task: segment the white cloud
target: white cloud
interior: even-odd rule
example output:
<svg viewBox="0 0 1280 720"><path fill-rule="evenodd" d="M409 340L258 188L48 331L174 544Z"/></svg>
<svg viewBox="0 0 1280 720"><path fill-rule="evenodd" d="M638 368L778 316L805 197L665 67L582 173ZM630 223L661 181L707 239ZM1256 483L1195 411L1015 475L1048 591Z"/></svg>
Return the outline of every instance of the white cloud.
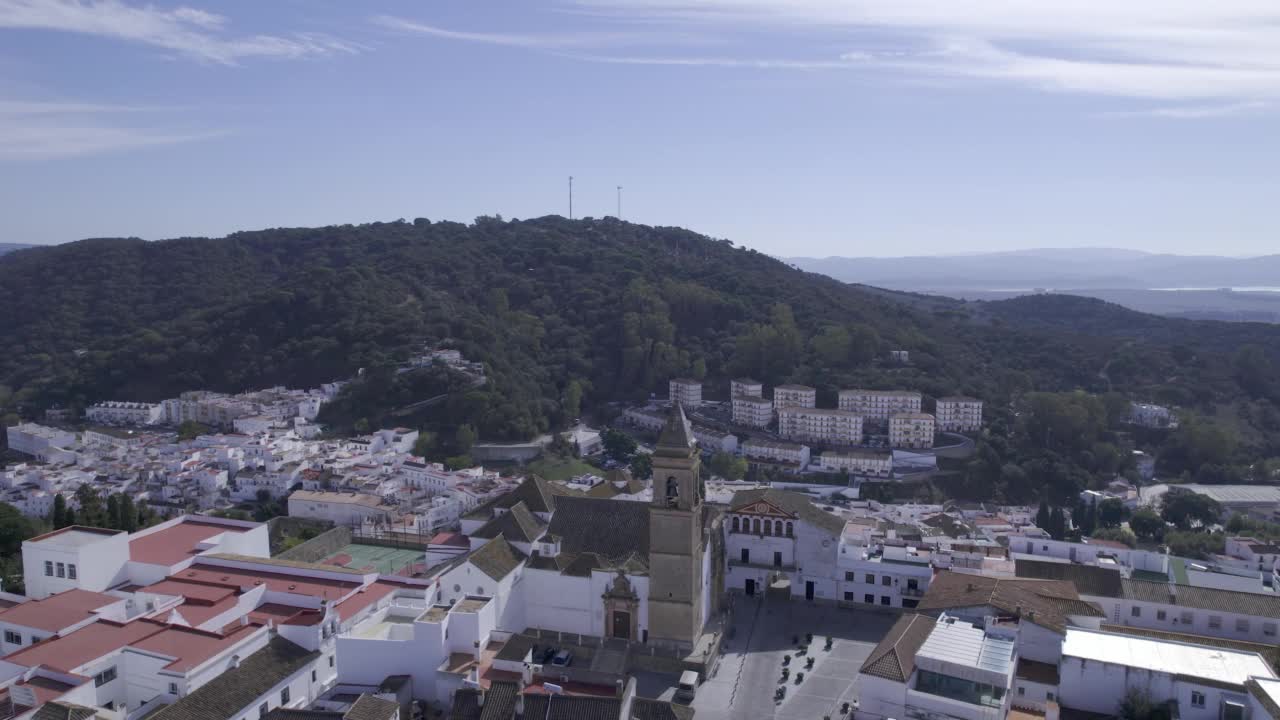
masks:
<svg viewBox="0 0 1280 720"><path fill-rule="evenodd" d="M540 50L559 50L594 49L629 45L682 43L697 39L687 33L672 33L649 31L633 31L591 30L557 33L524 33L463 31L448 29L404 18L386 15L372 17L370 22L388 29L449 40Z"/></svg>
<svg viewBox="0 0 1280 720"><path fill-rule="evenodd" d="M825 46L838 43L848 48L842 60L859 70L929 77L1006 82L1048 91L1084 93L1173 101L1255 102L1280 96L1280 2L1269 0L981 0L966 2L929 0L570 0L577 8L596 18L639 19L682 27L714 28L719 32L740 32L743 37L812 37Z"/></svg>
<svg viewBox="0 0 1280 720"><path fill-rule="evenodd" d="M44 159L87 155L198 141L225 135L225 131L211 130L179 131L146 127L121 126L108 121L110 117L124 114L153 112L164 108L86 103L15 100L0 100L0 161Z"/></svg>
<svg viewBox="0 0 1280 720"><path fill-rule="evenodd" d="M116 0L0 0L0 28L48 30L100 36L155 46L206 62L235 65L241 59L255 57L297 58L359 51L358 45L320 34L296 33L287 36L259 35L232 37L222 33L227 24L226 18L200 9L186 7L164 10L151 5L137 6Z"/></svg>

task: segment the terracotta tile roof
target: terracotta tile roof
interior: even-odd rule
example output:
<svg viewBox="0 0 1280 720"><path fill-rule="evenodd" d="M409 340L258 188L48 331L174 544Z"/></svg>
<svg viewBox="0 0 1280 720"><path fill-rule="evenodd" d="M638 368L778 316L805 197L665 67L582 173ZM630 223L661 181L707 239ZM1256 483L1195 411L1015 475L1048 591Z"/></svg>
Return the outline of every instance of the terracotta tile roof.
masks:
<svg viewBox="0 0 1280 720"><path fill-rule="evenodd" d="M73 589L39 600L34 600L15 605L0 612L0 621L20 626L34 628L52 633L60 631L94 616L93 611L114 603L121 602L121 598L80 589Z"/></svg>
<svg viewBox="0 0 1280 720"><path fill-rule="evenodd" d="M649 509L647 503L582 497L562 497L557 499L557 509L546 532L560 537L561 552L570 554L595 553L608 562L618 562L637 554L647 565L649 550Z"/></svg>
<svg viewBox="0 0 1280 720"><path fill-rule="evenodd" d="M344 600L337 604L336 608L340 621L344 621L353 617L365 608L377 602L397 589L405 586L395 583L379 580L359 590Z"/></svg>
<svg viewBox="0 0 1280 720"><path fill-rule="evenodd" d="M245 658L238 667L224 672L193 692L152 715L149 720L222 720L238 716L264 694L320 657L319 651L311 652L277 635L269 641L267 646Z"/></svg>
<svg viewBox="0 0 1280 720"><path fill-rule="evenodd" d="M129 540L130 560L137 562L171 566L199 553L195 545L223 533L243 534L245 528L234 526L202 522L198 520L187 519L182 522L156 532Z"/></svg>
<svg viewBox="0 0 1280 720"><path fill-rule="evenodd" d="M250 624L241 626L226 634L221 634L173 625L135 642L131 643L130 647L143 651L174 658L165 668L176 672L185 672L207 661L222 652L241 642L253 633L260 630L262 626Z"/></svg>
<svg viewBox="0 0 1280 720"><path fill-rule="evenodd" d="M399 711L399 705L395 702L377 697L369 694L362 694L343 716L343 720L389 720Z"/></svg>
<svg viewBox="0 0 1280 720"><path fill-rule="evenodd" d="M85 664L163 630L167 625L152 620L141 619L125 624L104 620L98 620L76 631L18 650L5 657L6 661L26 667L45 665L60 671L70 673Z"/></svg>
<svg viewBox="0 0 1280 720"><path fill-rule="evenodd" d="M1221 610L1258 617L1280 618L1280 596L1185 585L1175 585L1152 581L1126 579L1121 582L1124 599L1209 610Z"/></svg>
<svg viewBox="0 0 1280 720"><path fill-rule="evenodd" d="M219 584L245 591L265 584L269 592L285 592L324 598L335 602L362 585L362 579L358 577L346 580L290 574L257 569L225 567L198 563L175 575L177 579ZM328 566L320 566L330 570L335 569Z"/></svg>
<svg viewBox="0 0 1280 720"><path fill-rule="evenodd" d="M944 571L936 575L918 606L919 610L940 610L987 606L1060 633L1065 631L1068 615L1104 616L1101 610L1086 602L1081 601L1074 585L1070 582L1056 580L1006 579Z"/></svg>
<svg viewBox="0 0 1280 720"><path fill-rule="evenodd" d="M497 537L467 556L467 561L494 580L499 580L503 578L513 570L527 557L512 545L503 537Z"/></svg>
<svg viewBox="0 0 1280 720"><path fill-rule="evenodd" d="M1017 577L1034 579L1067 581L1072 583L1080 594L1101 597L1120 597L1122 585L1122 578L1118 569L1097 566L1026 559L1019 558L1015 562L1015 572Z"/></svg>
<svg viewBox="0 0 1280 720"><path fill-rule="evenodd" d="M915 654L928 638L936 623L934 618L926 615L910 614L901 617L873 650L864 662L859 672L897 682L907 683L914 669Z"/></svg>
<svg viewBox="0 0 1280 720"><path fill-rule="evenodd" d="M513 542L532 542L541 536L547 525L531 512L525 503L521 501L512 506L509 510L495 517L483 526L471 533L473 537L486 538L494 538L501 534Z"/></svg>
<svg viewBox="0 0 1280 720"><path fill-rule="evenodd" d="M44 703L29 720L87 720L94 717L96 709L57 701Z"/></svg>
<svg viewBox="0 0 1280 720"><path fill-rule="evenodd" d="M554 696L541 694L535 695L526 694L524 702L525 710L525 718L539 718L543 720L617 720L620 710L620 700L616 698L561 695ZM481 720L490 720L487 716Z"/></svg>
<svg viewBox="0 0 1280 720"><path fill-rule="evenodd" d="M692 720L695 712L692 708L674 703L637 697L633 701L631 715L636 720Z"/></svg>

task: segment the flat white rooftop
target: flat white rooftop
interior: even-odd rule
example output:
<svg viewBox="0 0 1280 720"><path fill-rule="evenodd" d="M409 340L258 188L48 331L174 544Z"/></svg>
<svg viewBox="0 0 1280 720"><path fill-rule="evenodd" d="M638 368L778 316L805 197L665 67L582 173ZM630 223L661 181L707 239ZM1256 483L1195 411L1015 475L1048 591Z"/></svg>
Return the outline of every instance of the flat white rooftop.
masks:
<svg viewBox="0 0 1280 720"><path fill-rule="evenodd" d="M1201 679L1242 686L1249 677L1276 679L1275 674L1259 654L1134 636L1068 628L1062 650L1063 657L1071 657L1175 675L1183 675Z"/></svg>
<svg viewBox="0 0 1280 720"><path fill-rule="evenodd" d="M117 531L93 528L82 528L78 526L71 526L27 540L26 543L63 547L73 547L77 548L104 541L115 535L122 534L122 531Z"/></svg>
<svg viewBox="0 0 1280 720"><path fill-rule="evenodd" d="M938 622L916 654L917 661L924 658L958 667L975 669L1000 676L1009 676L1013 671L1014 641L988 636L984 630L957 618L944 617ZM922 668L930 663L923 663Z"/></svg>

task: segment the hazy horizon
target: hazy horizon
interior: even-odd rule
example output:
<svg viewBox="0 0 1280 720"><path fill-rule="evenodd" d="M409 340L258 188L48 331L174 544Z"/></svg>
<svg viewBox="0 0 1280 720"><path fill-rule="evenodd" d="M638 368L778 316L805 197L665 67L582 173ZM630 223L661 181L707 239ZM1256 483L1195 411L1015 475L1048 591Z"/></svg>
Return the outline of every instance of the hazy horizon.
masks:
<svg viewBox="0 0 1280 720"><path fill-rule="evenodd" d="M1275 98L1280 95L1280 47L1268 40L1280 8L1239 1L1172 8L1162 3L1046 2L1023 8L900 3L888 0L545 0L480 7L460 0L296 3L0 0L0 158L0 242L47 244L103 236L221 236L238 230L355 223L421 216L467 222L481 214L523 218L568 213L567 177L575 176L575 215L600 217L616 212L616 186L623 186L622 217L646 224L680 226L780 256L931 256L1049 247L1122 247L1161 253L1251 256L1269 252L1280 229L1274 212Z"/></svg>

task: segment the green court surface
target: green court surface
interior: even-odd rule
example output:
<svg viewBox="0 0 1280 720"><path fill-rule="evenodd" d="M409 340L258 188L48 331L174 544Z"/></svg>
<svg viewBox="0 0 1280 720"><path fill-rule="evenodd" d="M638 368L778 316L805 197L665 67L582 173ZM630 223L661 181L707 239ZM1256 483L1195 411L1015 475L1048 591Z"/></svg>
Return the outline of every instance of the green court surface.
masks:
<svg viewBox="0 0 1280 720"><path fill-rule="evenodd" d="M386 547L356 543L352 543L342 548L324 560L323 563L369 572L388 574L410 575L414 572L424 569L425 555L421 550Z"/></svg>

